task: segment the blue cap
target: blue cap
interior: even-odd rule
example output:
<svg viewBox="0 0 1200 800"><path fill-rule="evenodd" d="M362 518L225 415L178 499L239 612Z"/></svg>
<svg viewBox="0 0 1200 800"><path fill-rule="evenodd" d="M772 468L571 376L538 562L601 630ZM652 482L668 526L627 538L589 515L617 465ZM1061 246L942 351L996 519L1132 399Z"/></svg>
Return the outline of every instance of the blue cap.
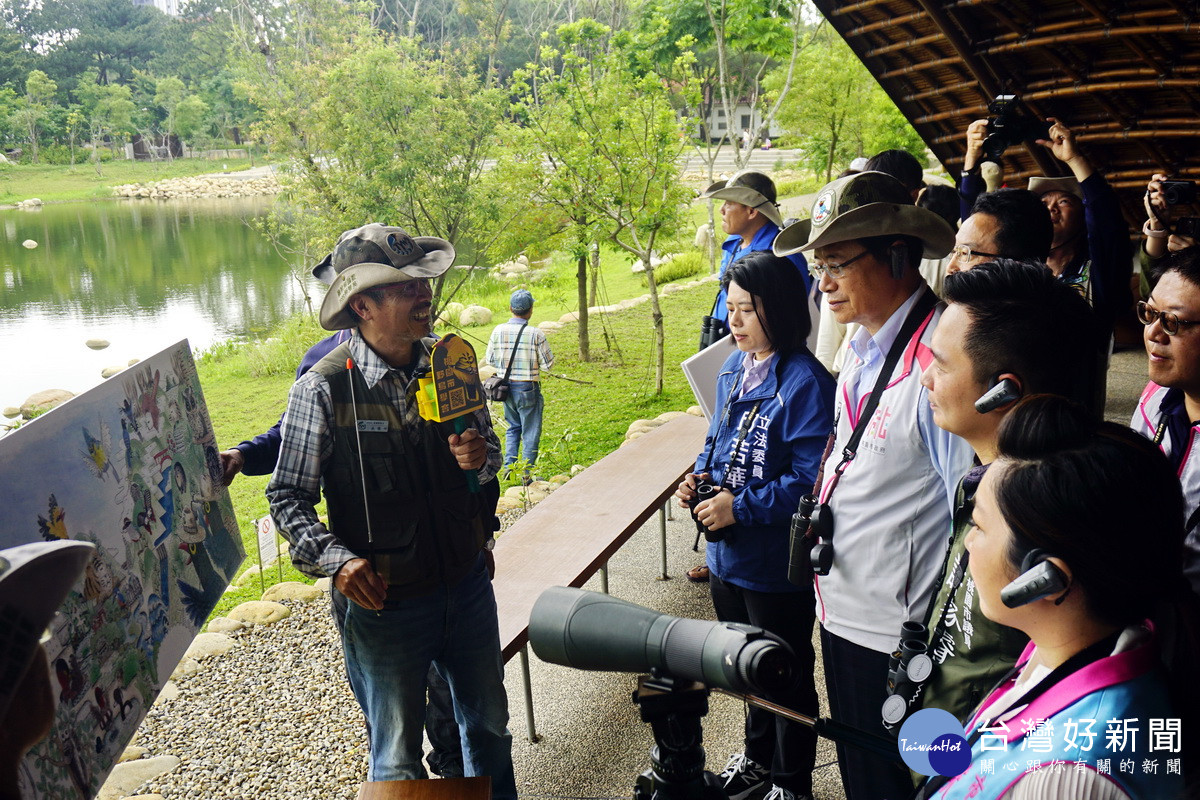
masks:
<svg viewBox="0 0 1200 800"><path fill-rule="evenodd" d="M513 312L520 314L526 313L532 309L534 302L532 294L526 289L518 289L511 294L510 301L510 307Z"/></svg>

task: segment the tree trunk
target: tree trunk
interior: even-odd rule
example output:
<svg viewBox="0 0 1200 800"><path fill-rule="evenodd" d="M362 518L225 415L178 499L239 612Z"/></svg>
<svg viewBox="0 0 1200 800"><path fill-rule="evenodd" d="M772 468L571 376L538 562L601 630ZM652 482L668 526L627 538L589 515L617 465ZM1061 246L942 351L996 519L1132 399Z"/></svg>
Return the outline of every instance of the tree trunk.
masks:
<svg viewBox="0 0 1200 800"><path fill-rule="evenodd" d="M652 312L652 317L655 334L655 395L662 395L664 385L665 345L664 322L656 284L650 260L651 250L646 250L642 255L642 259L649 290L649 295Z"/></svg>
<svg viewBox="0 0 1200 800"><path fill-rule="evenodd" d="M598 304L597 301L598 283L600 270L600 248L598 242L593 242L589 247L589 251L591 259L591 274L590 278L591 282L589 305L594 306Z"/></svg>
<svg viewBox="0 0 1200 800"><path fill-rule="evenodd" d="M580 359L584 362L589 362L588 304L587 290L588 284L588 260L586 252L581 252L577 259L577 296L579 305L578 334L578 342Z"/></svg>

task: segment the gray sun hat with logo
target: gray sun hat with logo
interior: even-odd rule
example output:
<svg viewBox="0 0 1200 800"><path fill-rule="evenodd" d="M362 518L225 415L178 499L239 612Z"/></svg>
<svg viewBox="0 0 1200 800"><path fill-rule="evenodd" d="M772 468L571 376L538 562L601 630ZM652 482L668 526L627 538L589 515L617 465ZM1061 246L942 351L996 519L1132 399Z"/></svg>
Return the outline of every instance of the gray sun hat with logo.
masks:
<svg viewBox="0 0 1200 800"><path fill-rule="evenodd" d="M362 263L388 264L398 269L407 268L414 273L412 277L434 277L443 273L454 260L455 250L448 241L435 237L412 237L402 228L375 223L370 223L361 227L346 231L341 235L333 251L311 269L314 276L328 285L347 267ZM421 269L437 270L435 274L419 275L414 272Z"/></svg>
<svg viewBox="0 0 1200 800"><path fill-rule="evenodd" d="M712 184L701 194L701 198L710 198L728 200L757 210L777 226L782 227L783 219L776 201L776 188L770 177L758 171L744 170L736 173L727 180L719 181Z"/></svg>
<svg viewBox="0 0 1200 800"><path fill-rule="evenodd" d="M954 246L955 233L948 223L934 212L914 205L911 195L897 179L882 172L868 171L838 179L826 185L818 194L812 207L810 219L800 220L781 231L774 241L773 252L781 257L849 240L888 235L900 235L918 237L924 243L924 258L943 258Z"/></svg>
<svg viewBox="0 0 1200 800"><path fill-rule="evenodd" d="M37 542L0 550L0 618L8 629L0 639L0 719L4 716L35 653L40 638L97 549L92 543L70 540L56 540L52 542Z"/></svg>
<svg viewBox="0 0 1200 800"><path fill-rule="evenodd" d="M431 279L442 275L453 263L455 252L450 242L432 237L411 237L402 229L373 223L343 234L335 251L327 260L336 274L323 301L319 317L322 327L332 331L356 327L357 321L348 308L349 301L355 295L369 289L419 279Z"/></svg>

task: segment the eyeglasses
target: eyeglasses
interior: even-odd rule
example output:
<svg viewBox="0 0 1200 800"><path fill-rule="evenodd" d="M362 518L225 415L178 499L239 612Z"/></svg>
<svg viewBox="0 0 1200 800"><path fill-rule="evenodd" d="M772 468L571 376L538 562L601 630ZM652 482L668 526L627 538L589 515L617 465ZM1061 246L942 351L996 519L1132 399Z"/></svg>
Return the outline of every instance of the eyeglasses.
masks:
<svg viewBox="0 0 1200 800"><path fill-rule="evenodd" d="M1139 301L1136 305L1136 312L1139 320L1143 325L1148 326L1159 320L1164 332L1169 336L1177 335L1180 331L1180 326L1200 324L1200 321L1182 319L1172 312L1165 312L1154 309L1147 302Z"/></svg>
<svg viewBox="0 0 1200 800"><path fill-rule="evenodd" d="M952 255L962 260L968 261L975 257L992 258L998 258L1003 257L999 254L989 253L973 249L967 245L955 245L951 251Z"/></svg>
<svg viewBox="0 0 1200 800"><path fill-rule="evenodd" d="M847 269L855 262L869 254L869 249L864 251L846 260L839 264L826 264L815 260L809 263L808 270L811 276L815 279L820 279L822 275L827 273L831 278L838 279L842 277Z"/></svg>
<svg viewBox="0 0 1200 800"><path fill-rule="evenodd" d="M421 295L431 293L431 285L429 280L425 279L416 279L389 285L381 287L383 290L400 298L409 299L417 297Z"/></svg>

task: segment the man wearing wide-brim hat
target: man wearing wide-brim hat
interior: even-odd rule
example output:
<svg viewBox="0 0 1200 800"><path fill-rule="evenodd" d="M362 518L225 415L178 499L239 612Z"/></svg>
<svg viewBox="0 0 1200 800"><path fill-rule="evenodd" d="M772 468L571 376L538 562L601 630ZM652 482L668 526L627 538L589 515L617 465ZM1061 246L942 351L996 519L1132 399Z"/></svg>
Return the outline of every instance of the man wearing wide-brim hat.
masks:
<svg viewBox="0 0 1200 800"><path fill-rule="evenodd" d="M704 199L718 199L724 201L720 209L722 230L728 235L722 246L723 252L720 275L724 274L730 263L753 251L769 251L775 238L784 222L777 202L776 186L769 176L755 170L742 170L728 179L714 182L700 196ZM725 290L721 289L718 293L710 316L725 325L728 315ZM788 256L804 274L806 287L812 286L804 256L799 253ZM721 337L714 334L713 340Z"/></svg>
<svg viewBox="0 0 1200 800"><path fill-rule="evenodd" d="M942 314L936 298L917 270L923 256L939 258L951 251L955 232L934 212L914 206L911 195L896 178L873 170L835 180L818 192L810 218L787 227L775 238L774 253L811 252L810 270L838 322L860 324L839 377L835 404L836 430L832 454L824 467L820 498L832 523L824 538L833 548L828 573L815 575L827 690L833 719L866 730L879 730L890 654L896 649L902 622L923 620L941 563L955 488L974 460L969 444L935 426L921 373L935 361L928 342ZM839 767L849 800L907 797L913 789L906 769L853 747L838 746ZM859 438L850 458L845 457L857 430Z"/></svg>
<svg viewBox="0 0 1200 800"><path fill-rule="evenodd" d="M311 269L313 276L328 286L345 268L361 263L391 264L398 269L408 266L412 254L403 255L388 245L389 237L408 237L403 229L378 223L370 223L341 233L333 250ZM434 668L429 673L429 692L425 726L431 749L427 757L430 770L442 777L463 777L463 763L460 737L449 688ZM283 415L265 432L220 453L225 485L229 485L240 472L251 476L272 474L278 462ZM342 329L317 342L302 357L296 372L297 380L339 345L349 341L352 330ZM435 263L452 264L454 252L449 242L435 237L412 237L412 242ZM336 628L341 633L348 601L335 590L331 595L331 609Z"/></svg>
<svg viewBox="0 0 1200 800"><path fill-rule="evenodd" d="M341 636L351 687L368 720L370 746L369 781L425 778L421 757L427 676L432 665L448 679L458 713L466 776L490 776L494 797L516 798L495 601L487 568L486 545L492 541L500 450L486 407L469 417L472 427L457 435L453 424L424 421L417 410L417 378L430 367L432 280L449 269L455 252L447 241L414 239L401 229L378 226L358 237L372 261L355 260L338 271L322 303L319 322L328 330L350 329L351 335L301 377L290 391L278 463L267 491L273 519L291 545L292 562L307 575L331 575L334 589L348 600ZM328 526L318 519L315 508L323 492L328 511ZM475 473L479 486L472 490L467 473ZM330 267L339 267L336 249Z"/></svg>

